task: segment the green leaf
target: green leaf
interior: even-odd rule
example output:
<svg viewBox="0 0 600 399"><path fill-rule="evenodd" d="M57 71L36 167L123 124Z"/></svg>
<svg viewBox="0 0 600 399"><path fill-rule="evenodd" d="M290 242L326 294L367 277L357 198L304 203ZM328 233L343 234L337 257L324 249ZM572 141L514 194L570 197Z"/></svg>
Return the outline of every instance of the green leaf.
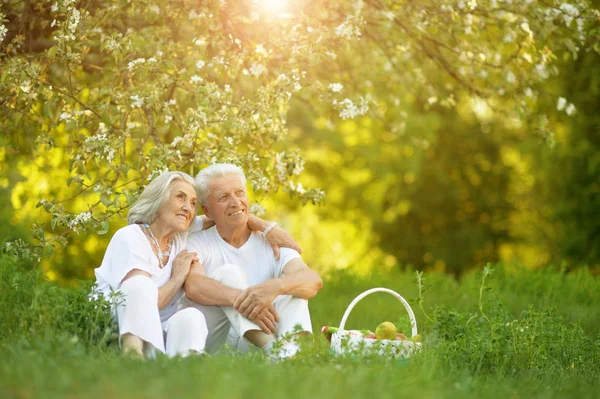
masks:
<svg viewBox="0 0 600 399"><path fill-rule="evenodd" d="M101 222L100 228L97 232L98 235L102 235L107 233L109 229L109 222L106 220Z"/></svg>
<svg viewBox="0 0 600 399"><path fill-rule="evenodd" d="M47 52L48 57L54 57L56 54L58 50L59 49L55 46L52 46Z"/></svg>
<svg viewBox="0 0 600 399"><path fill-rule="evenodd" d="M48 245L46 246L45 246L43 251L44 257L51 258L54 252L54 248L55 249L53 245Z"/></svg>
<svg viewBox="0 0 600 399"><path fill-rule="evenodd" d="M107 207L113 204L114 201L109 196L105 194L101 194L100 197L100 199L101 203Z"/></svg>

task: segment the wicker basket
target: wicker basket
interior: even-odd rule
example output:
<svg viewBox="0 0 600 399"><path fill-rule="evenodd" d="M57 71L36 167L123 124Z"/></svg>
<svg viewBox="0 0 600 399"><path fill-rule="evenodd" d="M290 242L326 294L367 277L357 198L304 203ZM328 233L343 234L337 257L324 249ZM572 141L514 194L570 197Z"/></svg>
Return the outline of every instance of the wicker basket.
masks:
<svg viewBox="0 0 600 399"><path fill-rule="evenodd" d="M408 358L422 347L420 342L415 342L411 339L405 340L380 340L364 338L362 335L353 335L348 331L344 329L347 320L352 310L357 303L365 297L376 292L383 292L391 294L401 302L409 315L412 329L412 338L418 334L416 320L412 309L406 300L400 295L394 291L386 288L374 288L364 292L356 297L350 304L343 315L338 331L333 333L331 339L331 347L334 352L338 354L352 353L371 354L377 354L393 358Z"/></svg>

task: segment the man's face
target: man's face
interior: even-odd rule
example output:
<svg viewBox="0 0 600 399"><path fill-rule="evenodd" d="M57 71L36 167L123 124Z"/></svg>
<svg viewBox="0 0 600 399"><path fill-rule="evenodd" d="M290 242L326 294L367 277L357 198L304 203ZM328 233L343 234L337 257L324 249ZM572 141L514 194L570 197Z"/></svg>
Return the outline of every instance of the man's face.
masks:
<svg viewBox="0 0 600 399"><path fill-rule="evenodd" d="M249 213L249 204L245 188L239 176L233 174L213 179L209 186L210 194L208 198L208 205L202 205L206 216L213 220L218 227L228 229L238 229L247 225Z"/></svg>

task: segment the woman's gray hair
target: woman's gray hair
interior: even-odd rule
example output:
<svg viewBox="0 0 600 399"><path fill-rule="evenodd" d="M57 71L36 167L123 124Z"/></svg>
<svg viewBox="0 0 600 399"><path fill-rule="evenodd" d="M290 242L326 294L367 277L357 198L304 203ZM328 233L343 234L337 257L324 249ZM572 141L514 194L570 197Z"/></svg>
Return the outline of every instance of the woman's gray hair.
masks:
<svg viewBox="0 0 600 399"><path fill-rule="evenodd" d="M209 184L216 178L231 175L235 175L239 176L241 181L244 186L246 185L246 178L243 169L233 164L214 164L207 167L198 173L195 179L197 192L199 201L204 205L207 205L208 198L210 194Z"/></svg>
<svg viewBox="0 0 600 399"><path fill-rule="evenodd" d="M140 196L130 209L128 213L128 224L145 223L149 224L153 223L157 216L158 211L163 203L169 198L170 190L170 186L177 181L184 181L188 183L196 190L195 180L189 175L183 172L175 171L163 173L150 182L144 189Z"/></svg>

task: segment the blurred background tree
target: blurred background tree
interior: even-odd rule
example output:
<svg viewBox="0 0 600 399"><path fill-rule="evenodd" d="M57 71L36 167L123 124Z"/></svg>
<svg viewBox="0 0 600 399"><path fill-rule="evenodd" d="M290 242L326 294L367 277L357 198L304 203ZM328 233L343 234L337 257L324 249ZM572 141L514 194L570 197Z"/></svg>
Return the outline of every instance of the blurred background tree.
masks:
<svg viewBox="0 0 600 399"><path fill-rule="evenodd" d="M49 277L60 279L91 278L111 234L117 228L146 181L167 168L194 173L215 160L240 163L248 172L256 203L253 209L281 222L304 244L306 261L323 271L347 268L360 273L408 265L458 274L491 260L519 261L532 268L566 260L567 265L598 265L598 179L600 165L598 143L599 14L588 1L534 2L455 0L416 2L358 1L354 2L296 1L210 2L188 1L86 1L62 0L2 4L0 72L2 148L2 184L13 208L2 214L13 226L33 225L31 245L11 240L10 248L41 261Z"/></svg>

